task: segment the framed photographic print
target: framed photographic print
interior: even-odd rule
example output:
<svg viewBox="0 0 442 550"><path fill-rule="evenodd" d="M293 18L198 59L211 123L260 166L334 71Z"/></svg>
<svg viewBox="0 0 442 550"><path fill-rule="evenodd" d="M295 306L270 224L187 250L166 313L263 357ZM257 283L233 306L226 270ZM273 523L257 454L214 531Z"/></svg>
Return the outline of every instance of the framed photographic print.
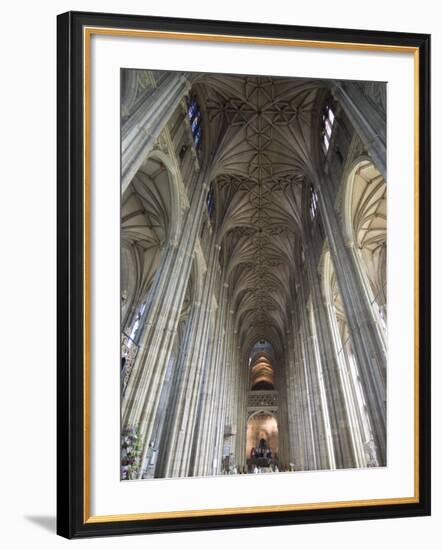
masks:
<svg viewBox="0 0 442 550"><path fill-rule="evenodd" d="M58 16L58 533L67 538L425 515L430 513L430 41L429 35L71 12Z"/></svg>

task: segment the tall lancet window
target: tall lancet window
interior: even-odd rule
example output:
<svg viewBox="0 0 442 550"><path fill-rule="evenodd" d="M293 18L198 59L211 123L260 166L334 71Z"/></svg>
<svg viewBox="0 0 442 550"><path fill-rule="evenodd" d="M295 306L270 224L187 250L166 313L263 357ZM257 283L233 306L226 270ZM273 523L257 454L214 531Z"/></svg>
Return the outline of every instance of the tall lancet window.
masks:
<svg viewBox="0 0 442 550"><path fill-rule="evenodd" d="M197 149L200 147L202 134L201 131L201 111L198 103L195 97L190 100L188 106L188 116L191 127L194 144Z"/></svg>
<svg viewBox="0 0 442 550"><path fill-rule="evenodd" d="M330 144L333 128L335 120L335 114L333 110L331 102L327 102L323 109L321 121L321 134L322 144L325 154L328 151Z"/></svg>
<svg viewBox="0 0 442 550"><path fill-rule="evenodd" d="M206 199L207 204L207 208L210 219L212 219L215 211L215 200L214 195L213 186L211 186Z"/></svg>
<svg viewBox="0 0 442 550"><path fill-rule="evenodd" d="M311 219L314 220L317 214L318 204L318 196L312 184L310 187L310 203L309 207L310 215Z"/></svg>

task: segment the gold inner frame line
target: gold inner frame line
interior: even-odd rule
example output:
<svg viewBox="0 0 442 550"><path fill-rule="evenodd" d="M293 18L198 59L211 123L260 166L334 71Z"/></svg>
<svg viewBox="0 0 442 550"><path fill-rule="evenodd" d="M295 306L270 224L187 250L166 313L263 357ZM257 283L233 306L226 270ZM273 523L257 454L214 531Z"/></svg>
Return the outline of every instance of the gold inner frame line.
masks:
<svg viewBox="0 0 442 550"><path fill-rule="evenodd" d="M84 388L83 420L84 424L84 447L83 466L84 482L83 515L84 523L95 523L174 518L198 517L222 515L290 511L332 509L362 506L378 506L398 504L409 504L419 502L419 311L419 51L418 47L329 41L287 39L264 37L248 37L232 35L124 29L119 29L104 27L83 27L83 45L84 141L83 160L84 176L83 180L84 242L83 274L84 294L84 364L83 368ZM209 509L93 516L90 510L91 487L90 478L90 334L90 240L90 130L91 38L93 34L98 35L237 43L312 48L326 48L361 51L398 53L412 53L414 65L414 345L414 495L410 497L276 505Z"/></svg>

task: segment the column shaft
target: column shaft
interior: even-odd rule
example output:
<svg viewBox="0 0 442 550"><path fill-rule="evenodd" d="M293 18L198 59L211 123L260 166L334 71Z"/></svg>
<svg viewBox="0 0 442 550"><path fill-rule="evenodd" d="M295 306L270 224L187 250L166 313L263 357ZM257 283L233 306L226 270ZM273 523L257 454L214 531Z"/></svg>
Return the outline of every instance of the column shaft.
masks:
<svg viewBox="0 0 442 550"><path fill-rule="evenodd" d="M188 91L189 85L184 73L170 73L153 92L150 88L145 91L145 100L140 102L137 108L123 125L121 135L122 161L121 170L121 181L123 193L152 149L156 140L181 100Z"/></svg>
<svg viewBox="0 0 442 550"><path fill-rule="evenodd" d="M122 426L138 426L143 436L144 444L142 456L146 457L163 382L175 335L191 271L194 249L201 221L207 185L203 185L203 176L200 176L200 195L195 197L184 223L184 229L177 244L171 243L161 261L157 271L149 303L146 307L147 321L143 328L138 355L122 401Z"/></svg>
<svg viewBox="0 0 442 550"><path fill-rule="evenodd" d="M373 314L366 297L354 258L345 244L342 228L336 213L330 191L332 184L324 174L318 176L316 183L316 188L319 198L319 204L323 222L327 237L334 266L336 277L342 300L357 361L375 440L380 465L386 465L386 357Z"/></svg>
<svg viewBox="0 0 442 550"><path fill-rule="evenodd" d="M313 253L313 246L309 246L306 252L307 269L310 282L312 308L316 329L316 336L326 392L327 403L332 433L334 454L337 468L355 468L356 462L351 435L349 418L347 411L344 392L339 371L339 366L336 355L325 306L321 290L321 286L316 259Z"/></svg>
<svg viewBox="0 0 442 550"><path fill-rule="evenodd" d="M367 147L369 153L377 167L386 180L386 119L385 115L379 107L363 92L358 83L352 82L346 82L344 83L338 83L333 90L333 94L342 106L344 110L362 141Z"/></svg>
<svg viewBox="0 0 442 550"><path fill-rule="evenodd" d="M201 409L199 426L195 434L194 448L195 447L192 475L197 476L204 475L204 464L210 442L210 436L212 428L212 413L214 406L214 396L216 392L216 386L218 370L224 366L224 358L222 350L225 336L226 322L226 300L225 296L227 289L222 283L219 289L218 300L219 308L217 314L216 325L208 365L207 382L203 393L201 397Z"/></svg>
<svg viewBox="0 0 442 550"><path fill-rule="evenodd" d="M213 246L209 260L209 264L200 307L195 308L191 321L193 327L192 336L188 342L188 348L185 354L185 359L181 366L183 374L175 406L176 407L171 428L168 435L168 450L165 462L165 477L181 477L189 475L189 467L196 421L196 416L204 372L207 364L206 360L209 335L210 319L212 312L213 289L215 277L215 261L218 250Z"/></svg>

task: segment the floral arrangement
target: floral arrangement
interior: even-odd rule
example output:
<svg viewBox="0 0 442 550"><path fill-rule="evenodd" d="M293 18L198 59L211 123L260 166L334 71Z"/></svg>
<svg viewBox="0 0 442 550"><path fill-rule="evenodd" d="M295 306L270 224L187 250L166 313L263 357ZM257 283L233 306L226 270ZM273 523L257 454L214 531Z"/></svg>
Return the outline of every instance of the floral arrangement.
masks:
<svg viewBox="0 0 442 550"><path fill-rule="evenodd" d="M131 427L133 428L127 428L121 432L121 480L131 480L136 479L141 463L141 447L142 447L140 435L137 428Z"/></svg>

